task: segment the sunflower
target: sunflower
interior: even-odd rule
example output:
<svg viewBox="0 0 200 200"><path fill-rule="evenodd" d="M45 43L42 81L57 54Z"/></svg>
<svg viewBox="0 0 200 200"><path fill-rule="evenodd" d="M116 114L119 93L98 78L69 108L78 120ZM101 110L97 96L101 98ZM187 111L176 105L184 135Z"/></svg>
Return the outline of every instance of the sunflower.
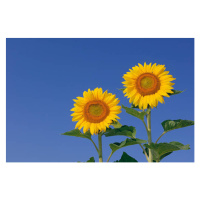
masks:
<svg viewBox="0 0 200 200"><path fill-rule="evenodd" d="M129 102L134 104L135 106L139 106L140 109L145 109L149 106L148 105L152 108L157 106L159 101L160 103L164 103L164 101L163 96L168 97L169 97L169 93L173 93L172 89L174 84L174 83L170 82L176 79L171 76L173 75L168 75L169 71L165 71L165 65L159 65L161 64L156 65L156 63L152 65L151 62L148 66L145 62L144 66L138 63L138 66L133 67L122 77L126 80L123 83L125 87L124 91L125 95L129 98Z"/></svg>
<svg viewBox="0 0 200 200"><path fill-rule="evenodd" d="M72 100L75 102L74 107L70 110L75 112L74 113L70 115L73 116L72 121L78 121L75 127L79 129L79 131L82 127L84 133L89 130L92 135L97 134L102 131L106 131L106 129L112 122L118 120L116 119L121 119L116 115L120 113L121 113L121 106L116 105L121 101L116 98L116 96L106 91L103 94L102 88L97 88L93 90L88 89L88 91L84 91L83 93L83 97L77 97L77 99Z"/></svg>

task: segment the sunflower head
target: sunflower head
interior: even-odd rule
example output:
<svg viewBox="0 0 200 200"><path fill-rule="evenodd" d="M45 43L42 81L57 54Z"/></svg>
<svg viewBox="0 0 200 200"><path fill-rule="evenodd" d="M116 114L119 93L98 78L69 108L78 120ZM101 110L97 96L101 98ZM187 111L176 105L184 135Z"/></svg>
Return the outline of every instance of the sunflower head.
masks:
<svg viewBox="0 0 200 200"><path fill-rule="evenodd" d="M102 88L97 88L93 90L88 89L88 91L84 91L83 93L83 97L77 97L77 99L74 99L75 104L71 111L75 112L70 115L73 116L72 121L78 121L75 127L79 129L79 131L82 127L84 133L89 130L92 135L97 134L102 131L106 131L106 129L112 122L118 120L116 119L121 119L116 115L120 113L121 113L121 106L118 106L119 101L116 97L116 96L106 91L103 94Z"/></svg>
<svg viewBox="0 0 200 200"><path fill-rule="evenodd" d="M124 91L125 95L129 98L129 102L135 104L135 106L139 106L140 109L146 109L148 105L152 108L157 106L158 105L158 101L164 104L164 100L162 96L169 97L168 93L173 93L172 88L173 90L174 83L170 82L176 79L171 76L173 75L168 75L169 71L165 71L165 68L166 69L164 65L156 65L156 63L152 65L151 62L148 66L145 62L144 66L140 64L137 66L132 67L123 77L125 80L123 83L125 87Z"/></svg>

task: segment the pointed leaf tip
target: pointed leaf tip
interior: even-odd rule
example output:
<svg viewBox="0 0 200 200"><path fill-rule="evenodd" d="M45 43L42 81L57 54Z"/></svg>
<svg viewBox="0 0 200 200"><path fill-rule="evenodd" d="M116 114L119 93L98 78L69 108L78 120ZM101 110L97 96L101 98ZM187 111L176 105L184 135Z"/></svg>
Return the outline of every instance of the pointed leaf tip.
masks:
<svg viewBox="0 0 200 200"><path fill-rule="evenodd" d="M94 157L90 157L90 159L86 162L95 162L95 161Z"/></svg>
<svg viewBox="0 0 200 200"><path fill-rule="evenodd" d="M171 91L174 93L168 93L169 97L170 96L182 93L183 92L185 91L173 90Z"/></svg>
<svg viewBox="0 0 200 200"><path fill-rule="evenodd" d="M133 158L130 156L125 152L124 151L120 159L121 160L117 160L114 162L139 162L134 158Z"/></svg>
<svg viewBox="0 0 200 200"><path fill-rule="evenodd" d="M82 132L78 129L75 129L61 134L62 135L72 136L84 138L89 139L91 139L91 134L88 130L86 133L82 134L84 133L80 133Z"/></svg>

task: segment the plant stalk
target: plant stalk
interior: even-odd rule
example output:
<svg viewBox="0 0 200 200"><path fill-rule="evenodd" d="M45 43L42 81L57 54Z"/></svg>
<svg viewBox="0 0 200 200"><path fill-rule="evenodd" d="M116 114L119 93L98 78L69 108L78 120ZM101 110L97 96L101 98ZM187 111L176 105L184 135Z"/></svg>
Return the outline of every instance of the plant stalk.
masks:
<svg viewBox="0 0 200 200"><path fill-rule="evenodd" d="M98 149L96 145L92 139L89 140L93 143L93 144L95 148L97 150L97 154L99 150Z"/></svg>
<svg viewBox="0 0 200 200"><path fill-rule="evenodd" d="M113 153L112 151L107 160L108 163Z"/></svg>
<svg viewBox="0 0 200 200"><path fill-rule="evenodd" d="M169 131L164 131L159 137L156 141L155 144L157 144L157 143L162 136Z"/></svg>
<svg viewBox="0 0 200 200"><path fill-rule="evenodd" d="M147 161L149 160L148 156L145 150L141 144L139 144L143 151L146 157Z"/></svg>
<svg viewBox="0 0 200 200"><path fill-rule="evenodd" d="M151 109L149 106L147 114L147 127L148 141L149 146L150 145L152 141L151 134ZM149 149L149 160L147 161L152 162L153 162L153 156L152 151L153 150Z"/></svg>
<svg viewBox="0 0 200 200"><path fill-rule="evenodd" d="M98 135L98 143L99 147L98 150L99 158L99 162L103 162L102 153L102 135L100 132Z"/></svg>

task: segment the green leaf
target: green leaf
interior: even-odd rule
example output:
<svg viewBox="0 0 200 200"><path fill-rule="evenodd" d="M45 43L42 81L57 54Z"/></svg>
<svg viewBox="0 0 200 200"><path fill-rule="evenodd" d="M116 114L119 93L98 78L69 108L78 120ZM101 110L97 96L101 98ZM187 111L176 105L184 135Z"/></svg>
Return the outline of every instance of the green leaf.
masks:
<svg viewBox="0 0 200 200"><path fill-rule="evenodd" d="M160 161L165 157L171 154L172 153L174 152L169 152L167 153L166 153L161 156L160 157L159 161ZM152 148L153 160L153 162L156 162L156 155L155 157L156 154ZM145 152L147 153L147 156L149 156L149 149L147 148L145 148ZM144 155L144 152L143 153Z"/></svg>
<svg viewBox="0 0 200 200"><path fill-rule="evenodd" d="M144 119L145 114L146 116L146 112L142 111L144 112L140 112L132 108L124 107L126 106L122 105L122 108L126 110L127 113L136 117L142 120L143 122Z"/></svg>
<svg viewBox="0 0 200 200"><path fill-rule="evenodd" d="M173 141L174 142L170 142L170 144L178 147L179 148L181 149L179 150L189 150L190 149L190 145L189 144L187 145L183 145L183 144L179 142Z"/></svg>
<svg viewBox="0 0 200 200"><path fill-rule="evenodd" d="M169 97L170 96L182 93L183 92L185 91L173 90L172 89L173 93L168 93Z"/></svg>
<svg viewBox="0 0 200 200"><path fill-rule="evenodd" d="M113 154L116 150L117 150L124 147L132 145L145 143L147 142L146 140L136 139L138 138L132 139L127 138L126 140L120 143L116 142L117 143L112 143L109 145L112 151Z"/></svg>
<svg viewBox="0 0 200 200"><path fill-rule="evenodd" d="M120 128L111 129L111 128L106 130L106 133L104 134L106 137L113 136L121 136L119 135L124 136L126 136L131 138L135 138L136 132L136 131L135 127L131 126L123 125L125 126L123 126Z"/></svg>
<svg viewBox="0 0 200 200"><path fill-rule="evenodd" d="M86 162L95 162L95 161L94 157L90 157L90 159Z"/></svg>
<svg viewBox="0 0 200 200"><path fill-rule="evenodd" d="M185 127L189 126L194 125L194 121L188 120L184 120L178 119L180 120L168 120L164 121L161 123L165 132L168 131L170 131L176 129Z"/></svg>
<svg viewBox="0 0 200 200"><path fill-rule="evenodd" d="M174 152L169 152L167 153L166 153L161 156L160 157L159 161L160 161L165 157L171 154L172 153Z"/></svg>
<svg viewBox="0 0 200 200"><path fill-rule="evenodd" d="M138 161L130 156L125 152L124 151L120 159L121 160L117 160L114 162L138 162Z"/></svg>
<svg viewBox="0 0 200 200"><path fill-rule="evenodd" d="M119 128L123 126L121 125L123 124L119 123L119 121L113 121L111 125L115 128Z"/></svg>
<svg viewBox="0 0 200 200"><path fill-rule="evenodd" d="M73 136L78 137L89 139L91 140L91 135L89 131L87 131L87 132L83 134L82 132L81 134L81 131L77 129L73 129L75 130L72 130L68 132L62 133L61 135Z"/></svg>
<svg viewBox="0 0 200 200"><path fill-rule="evenodd" d="M186 150L190 149L189 145L184 145L178 142L172 142L168 143L158 143L160 144L151 143L150 145L146 144L143 145L147 148L149 148L153 150L152 154L153 152L153 159L157 161L159 161L165 157L170 154L174 151L181 150Z"/></svg>
<svg viewBox="0 0 200 200"><path fill-rule="evenodd" d="M148 148L145 148L145 151L149 157L149 152ZM143 153L144 155L144 150Z"/></svg>

